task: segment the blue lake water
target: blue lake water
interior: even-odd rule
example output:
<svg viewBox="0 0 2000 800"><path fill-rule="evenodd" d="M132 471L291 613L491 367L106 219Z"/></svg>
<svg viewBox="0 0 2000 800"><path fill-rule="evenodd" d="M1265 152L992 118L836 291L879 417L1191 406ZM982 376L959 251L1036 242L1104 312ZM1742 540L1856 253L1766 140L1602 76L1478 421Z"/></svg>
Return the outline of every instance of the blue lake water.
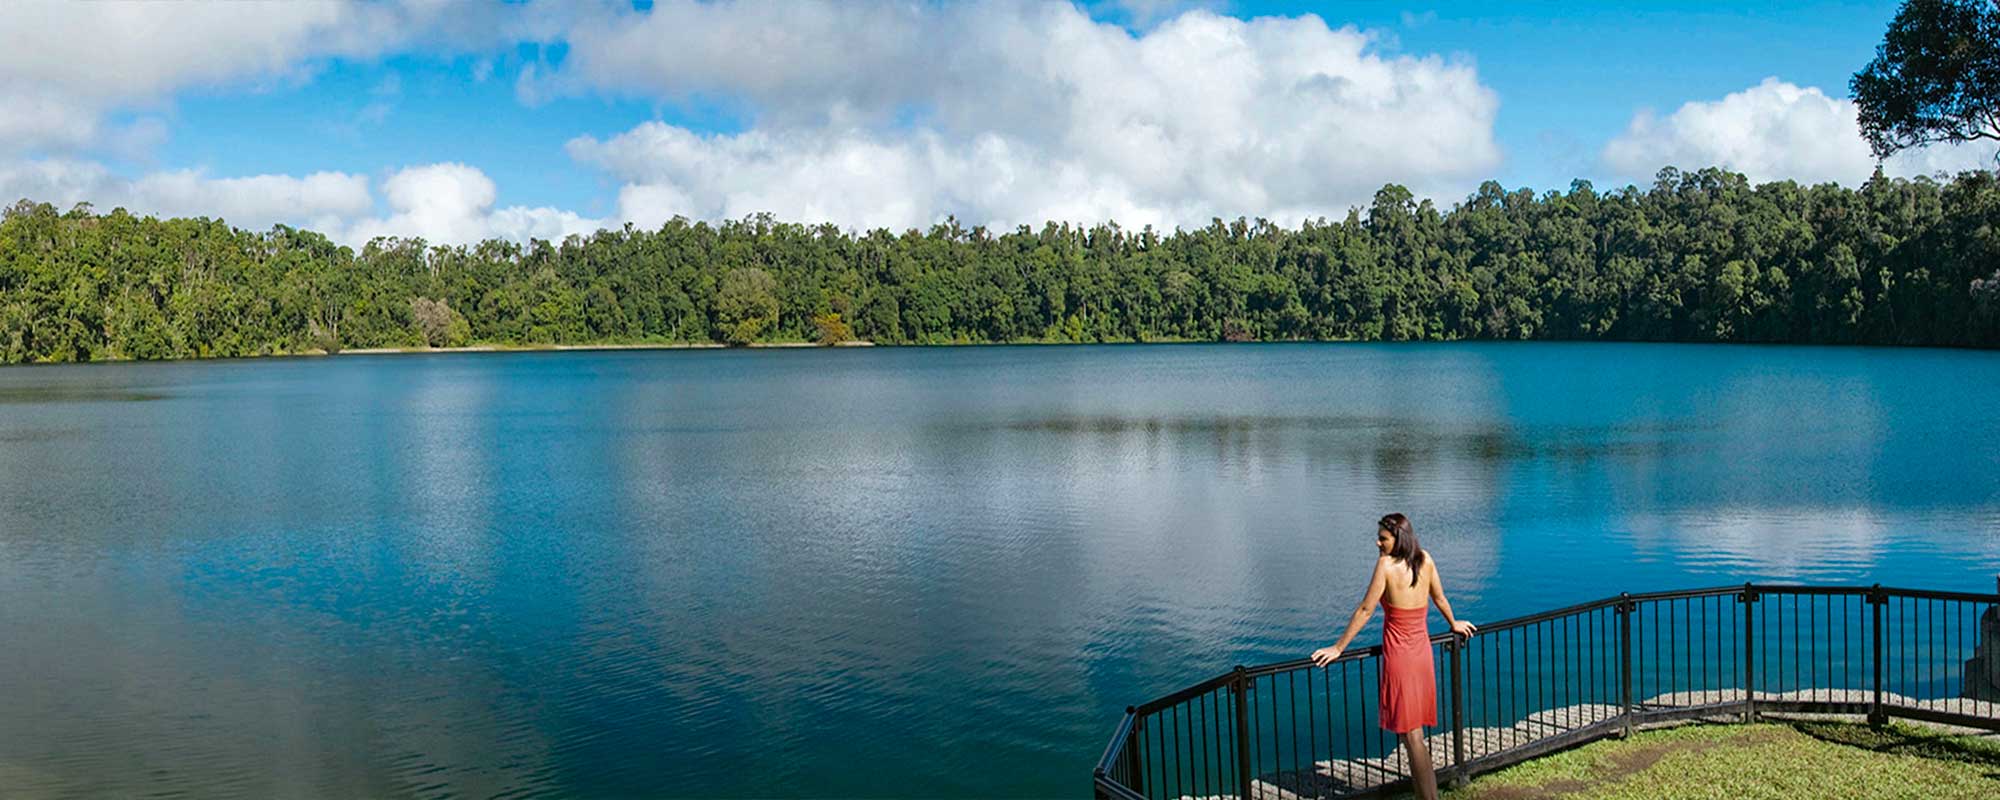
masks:
<svg viewBox="0 0 2000 800"><path fill-rule="evenodd" d="M1299 657L1336 636L1372 563L1372 521L1389 510L1411 515L1462 617L1492 620L1619 592L1760 581L1891 584L1991 592L2000 557L2000 354L1958 351L1617 344L1334 344L458 354L0 369L0 795L246 796L1079 796L1122 708L1233 666Z"/></svg>

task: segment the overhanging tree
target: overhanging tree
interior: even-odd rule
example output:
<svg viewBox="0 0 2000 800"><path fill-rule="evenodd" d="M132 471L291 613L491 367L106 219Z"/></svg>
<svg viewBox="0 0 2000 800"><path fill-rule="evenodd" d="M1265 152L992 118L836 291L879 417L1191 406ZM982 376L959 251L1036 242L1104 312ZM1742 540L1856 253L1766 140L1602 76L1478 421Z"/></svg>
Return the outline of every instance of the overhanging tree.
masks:
<svg viewBox="0 0 2000 800"><path fill-rule="evenodd" d="M1902 150L1942 142L2000 141L2000 0L1908 0L1892 21L1874 60L1852 78L1850 88L1855 99L1861 130L1878 159Z"/></svg>

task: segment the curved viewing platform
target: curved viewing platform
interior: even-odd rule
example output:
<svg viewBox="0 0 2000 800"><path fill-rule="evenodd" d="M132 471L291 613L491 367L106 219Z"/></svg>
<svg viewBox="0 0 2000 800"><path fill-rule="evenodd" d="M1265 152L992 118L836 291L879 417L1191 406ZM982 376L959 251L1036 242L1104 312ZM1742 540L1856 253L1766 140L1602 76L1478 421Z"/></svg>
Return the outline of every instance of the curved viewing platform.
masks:
<svg viewBox="0 0 2000 800"><path fill-rule="evenodd" d="M1483 625L1469 640L1447 633L1433 637L1440 725L1427 730L1427 743L1440 778L1455 783L1544 754L1646 727L1692 720L1755 721L1763 715L1828 714L1865 716L1872 723L1901 718L2000 732L2000 595L1866 586L1746 585L1623 595ZM1234 797L1267 800L1369 796L1409 787L1404 755L1376 718L1380 647L1355 647L1323 670L1306 659L1236 669L1126 710L1093 773L1096 797L1131 800Z"/></svg>

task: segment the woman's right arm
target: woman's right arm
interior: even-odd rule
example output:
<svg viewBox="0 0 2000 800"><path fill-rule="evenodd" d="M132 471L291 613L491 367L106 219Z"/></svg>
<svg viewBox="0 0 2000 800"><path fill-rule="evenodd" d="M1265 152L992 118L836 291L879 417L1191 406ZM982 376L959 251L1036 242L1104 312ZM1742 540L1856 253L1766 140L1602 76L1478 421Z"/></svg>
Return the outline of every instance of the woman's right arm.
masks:
<svg viewBox="0 0 2000 800"><path fill-rule="evenodd" d="M1471 622L1456 619L1444 592L1434 558L1426 558L1424 566L1430 577L1430 593L1432 601L1438 607L1452 631L1462 636L1470 637L1477 628Z"/></svg>
<svg viewBox="0 0 2000 800"><path fill-rule="evenodd" d="M1335 645L1314 651L1311 656L1316 665L1323 667L1335 661L1372 615L1386 588L1386 558L1379 557L1364 596L1351 617L1346 629Z"/></svg>

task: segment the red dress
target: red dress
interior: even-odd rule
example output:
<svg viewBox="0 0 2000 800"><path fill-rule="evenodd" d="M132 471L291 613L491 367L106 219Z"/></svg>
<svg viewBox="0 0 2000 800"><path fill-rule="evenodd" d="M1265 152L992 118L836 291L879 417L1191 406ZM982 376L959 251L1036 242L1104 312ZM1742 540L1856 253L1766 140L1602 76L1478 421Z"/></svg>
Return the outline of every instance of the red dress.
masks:
<svg viewBox="0 0 2000 800"><path fill-rule="evenodd" d="M1438 724L1435 675L1427 621L1428 604L1421 608L1400 608L1383 603L1385 611L1380 679L1380 725L1387 730L1400 733Z"/></svg>

